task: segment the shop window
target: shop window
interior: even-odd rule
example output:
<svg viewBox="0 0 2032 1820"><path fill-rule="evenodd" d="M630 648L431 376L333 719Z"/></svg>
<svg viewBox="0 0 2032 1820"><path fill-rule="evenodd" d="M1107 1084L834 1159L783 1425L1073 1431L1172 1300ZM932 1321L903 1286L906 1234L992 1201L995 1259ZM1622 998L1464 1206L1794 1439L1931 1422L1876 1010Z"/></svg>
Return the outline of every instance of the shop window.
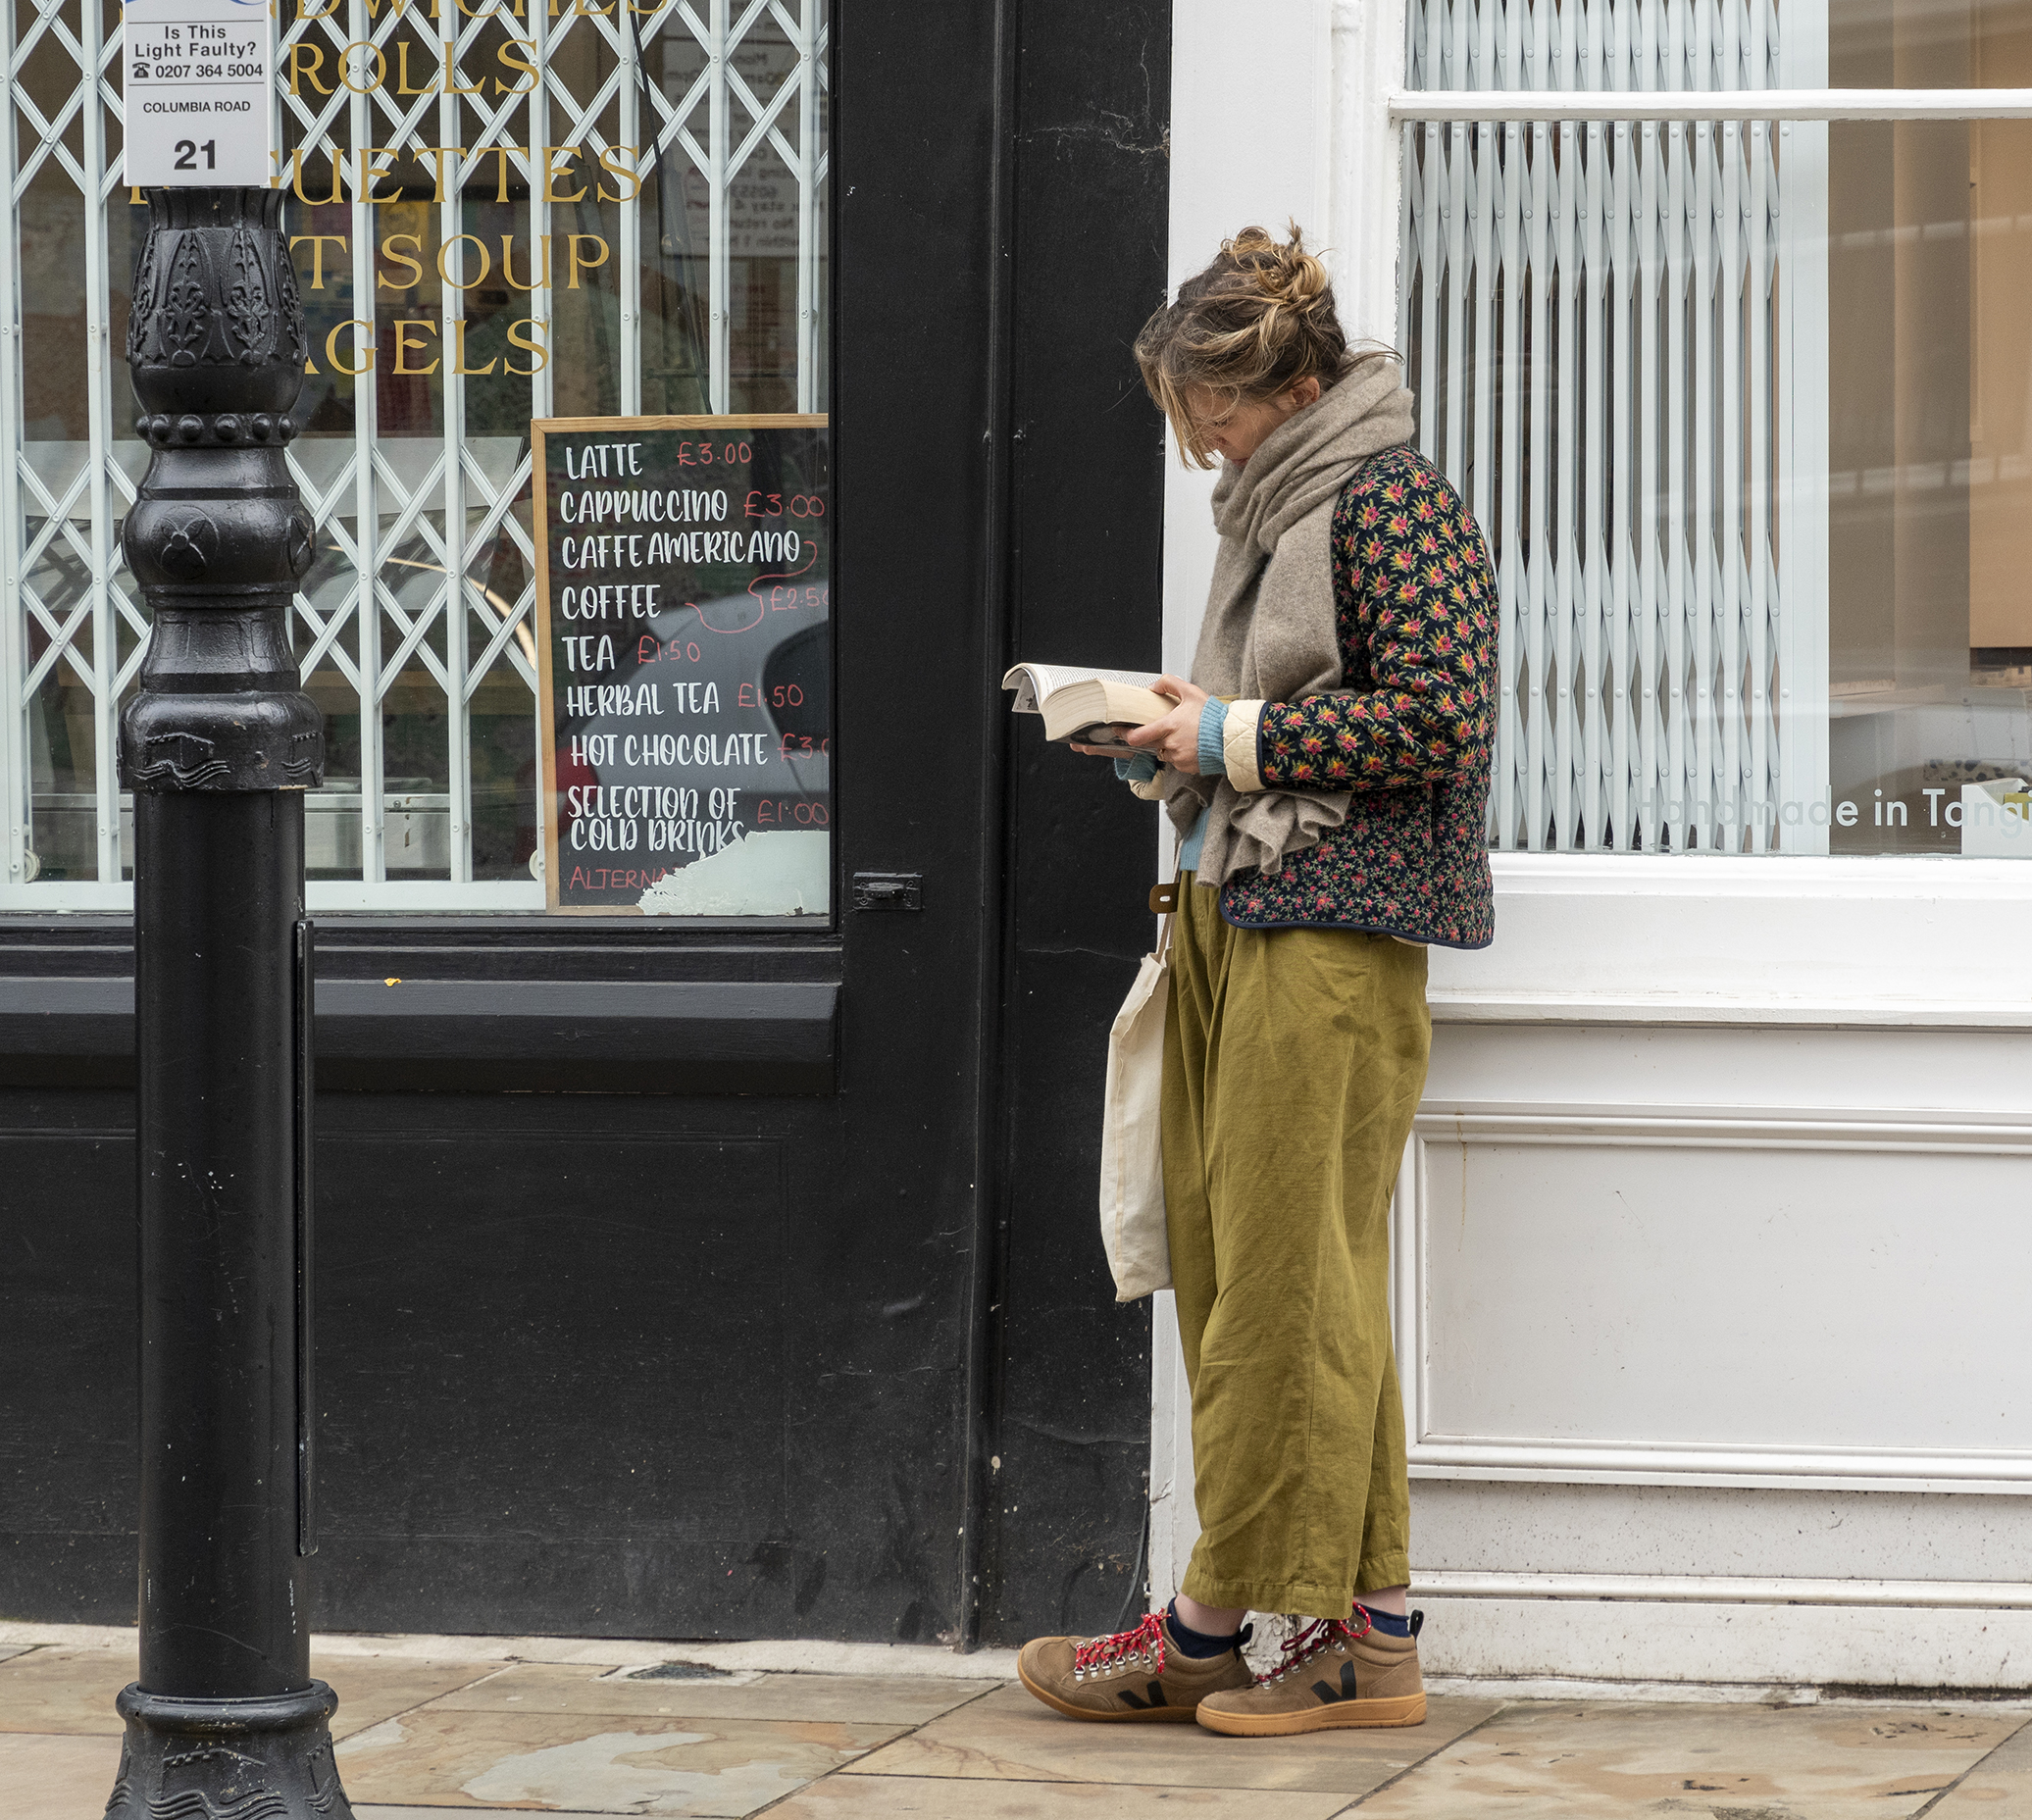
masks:
<svg viewBox="0 0 2032 1820"><path fill-rule="evenodd" d="M1406 95L1401 318L1424 449L1460 486L1489 533L1500 577L1502 709L1490 838L1500 849L2032 856L2032 123L1975 118L1984 88L2032 86L2032 5L2023 0L1944 9L1909 0L1427 0L1410 8L1410 89L1489 92L1487 120L1475 95L1426 121ZM1534 92L1647 91L1647 119L1615 119L1612 107L1533 107ZM1782 88L1769 117L1702 118L1699 95ZM1861 119L1834 119L1834 89L1875 91Z"/></svg>
<svg viewBox="0 0 2032 1820"><path fill-rule="evenodd" d="M548 802L539 759L532 420L828 411L828 24L825 0L501 0L440 8L432 0L279 0L277 169L312 349L291 457L316 525L321 559L295 608L304 684L326 715L328 778L307 799L307 855L314 910L539 910ZM0 682L19 710L0 724L0 785L9 803L5 904L16 909L122 908L131 897L131 809L117 785L114 732L146 649L148 611L120 558L117 528L147 463L124 368L129 279L147 213L121 178L119 7L110 0L10 0L13 133L0 172L12 218L1 239L22 323L0 360L0 531L9 596ZM815 698L830 700L830 634L801 620L795 649L749 653L757 677L793 660ZM778 903L750 891L743 907L761 914L824 906L824 862L816 885ZM824 794L823 758L802 772L805 791Z"/></svg>

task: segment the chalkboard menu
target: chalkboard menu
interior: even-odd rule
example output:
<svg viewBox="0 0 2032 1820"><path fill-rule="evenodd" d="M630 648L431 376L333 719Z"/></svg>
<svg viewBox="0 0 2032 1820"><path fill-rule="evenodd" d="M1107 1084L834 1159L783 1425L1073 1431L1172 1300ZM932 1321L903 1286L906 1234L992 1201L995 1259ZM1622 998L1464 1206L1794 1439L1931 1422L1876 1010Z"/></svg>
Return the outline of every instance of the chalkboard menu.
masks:
<svg viewBox="0 0 2032 1820"><path fill-rule="evenodd" d="M584 913L824 917L830 910L831 500L828 418L767 415L543 420L532 425L536 531L539 733L544 793L544 881L551 909Z"/></svg>

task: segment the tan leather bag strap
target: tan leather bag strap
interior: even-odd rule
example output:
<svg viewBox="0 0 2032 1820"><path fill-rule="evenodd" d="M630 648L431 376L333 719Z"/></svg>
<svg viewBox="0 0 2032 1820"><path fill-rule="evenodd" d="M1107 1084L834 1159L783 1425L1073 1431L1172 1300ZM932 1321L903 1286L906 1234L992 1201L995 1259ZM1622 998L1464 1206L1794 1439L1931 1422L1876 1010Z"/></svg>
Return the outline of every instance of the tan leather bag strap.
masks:
<svg viewBox="0 0 2032 1820"><path fill-rule="evenodd" d="M1148 896L1149 908L1159 916L1159 936L1154 952L1160 962L1167 961L1173 927L1176 917L1182 885L1182 874L1178 874L1169 885L1160 884L1151 887Z"/></svg>

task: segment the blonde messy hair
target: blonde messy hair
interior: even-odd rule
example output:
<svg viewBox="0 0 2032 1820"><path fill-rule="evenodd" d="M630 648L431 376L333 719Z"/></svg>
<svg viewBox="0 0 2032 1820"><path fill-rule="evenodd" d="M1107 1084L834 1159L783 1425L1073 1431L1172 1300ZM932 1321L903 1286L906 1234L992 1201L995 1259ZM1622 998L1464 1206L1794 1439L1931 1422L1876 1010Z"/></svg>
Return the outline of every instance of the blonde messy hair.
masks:
<svg viewBox="0 0 2032 1820"><path fill-rule="evenodd" d="M1176 432L1182 460L1204 470L1215 465L1187 395L1200 392L1221 417L1243 401L1274 397L1312 377L1327 390L1341 378L1349 355L1325 265L1303 247L1301 230L1292 222L1289 242L1279 242L1260 227L1248 227L1223 244L1217 257L1150 317L1134 346L1144 384Z"/></svg>

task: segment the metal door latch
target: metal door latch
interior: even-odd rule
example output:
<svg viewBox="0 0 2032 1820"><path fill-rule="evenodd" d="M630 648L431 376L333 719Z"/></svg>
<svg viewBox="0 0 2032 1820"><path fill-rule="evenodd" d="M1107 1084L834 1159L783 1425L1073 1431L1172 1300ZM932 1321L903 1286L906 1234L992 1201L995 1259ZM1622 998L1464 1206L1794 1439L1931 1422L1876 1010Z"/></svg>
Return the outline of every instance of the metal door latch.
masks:
<svg viewBox="0 0 2032 1820"><path fill-rule="evenodd" d="M891 873L858 872L852 876L852 906L855 911L899 911L918 912L922 910L922 875L915 873Z"/></svg>

